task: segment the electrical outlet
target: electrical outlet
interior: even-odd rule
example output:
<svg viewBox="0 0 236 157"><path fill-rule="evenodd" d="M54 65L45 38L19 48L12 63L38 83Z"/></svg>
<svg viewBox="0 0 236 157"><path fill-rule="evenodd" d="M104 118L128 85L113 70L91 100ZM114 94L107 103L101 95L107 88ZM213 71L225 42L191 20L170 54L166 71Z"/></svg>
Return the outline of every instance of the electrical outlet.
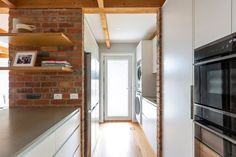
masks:
<svg viewBox="0 0 236 157"><path fill-rule="evenodd" d="M54 98L55 100L59 100L62 99L62 94L54 94Z"/></svg>
<svg viewBox="0 0 236 157"><path fill-rule="evenodd" d="M79 98L78 93L71 93L70 95L70 99L78 99Z"/></svg>

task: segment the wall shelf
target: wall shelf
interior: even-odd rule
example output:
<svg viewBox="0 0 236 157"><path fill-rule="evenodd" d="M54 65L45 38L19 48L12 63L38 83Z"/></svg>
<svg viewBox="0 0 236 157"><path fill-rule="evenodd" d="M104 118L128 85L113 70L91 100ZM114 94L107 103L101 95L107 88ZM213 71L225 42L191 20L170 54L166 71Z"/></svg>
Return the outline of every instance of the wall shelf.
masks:
<svg viewBox="0 0 236 157"><path fill-rule="evenodd" d="M65 34L61 33L0 33L0 41L15 46L57 46L61 45L68 46L72 46L73 44L72 42Z"/></svg>
<svg viewBox="0 0 236 157"><path fill-rule="evenodd" d="M0 67L0 71L3 70L15 71L30 72L69 72L67 73L72 72L74 71L70 68L64 67Z"/></svg>

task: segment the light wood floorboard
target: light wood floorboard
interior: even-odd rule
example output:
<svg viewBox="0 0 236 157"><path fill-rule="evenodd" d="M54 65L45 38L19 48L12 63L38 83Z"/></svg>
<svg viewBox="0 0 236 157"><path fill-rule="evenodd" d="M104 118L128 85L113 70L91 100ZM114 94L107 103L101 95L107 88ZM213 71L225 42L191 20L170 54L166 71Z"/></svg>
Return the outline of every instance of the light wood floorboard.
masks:
<svg viewBox="0 0 236 157"><path fill-rule="evenodd" d="M125 122L108 122L110 123L105 123L101 124L100 129L100 137L97 144L93 157L156 157L156 155L149 144L142 130L138 124L137 123Z"/></svg>

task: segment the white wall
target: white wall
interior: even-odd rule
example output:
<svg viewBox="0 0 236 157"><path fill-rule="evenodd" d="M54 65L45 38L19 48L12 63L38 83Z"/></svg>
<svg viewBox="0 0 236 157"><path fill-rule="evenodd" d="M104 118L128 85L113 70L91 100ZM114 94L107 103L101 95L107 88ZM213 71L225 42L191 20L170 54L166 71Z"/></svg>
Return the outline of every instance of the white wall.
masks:
<svg viewBox="0 0 236 157"><path fill-rule="evenodd" d="M111 44L111 48L109 49L107 49L105 44L99 44L99 49L101 53L131 53L135 54L137 45L139 44L137 43L125 43L121 44Z"/></svg>
<svg viewBox="0 0 236 157"><path fill-rule="evenodd" d="M162 10L162 24L163 38L162 42L163 50L163 74L162 78L163 82L163 157L193 157L193 126L192 122L190 118L190 86L192 83L192 73L193 39L193 17L192 0L167 0Z"/></svg>
<svg viewBox="0 0 236 157"><path fill-rule="evenodd" d="M110 49L107 49L105 44L99 44L100 59L101 59L100 65L101 69L100 68L101 76L102 78L103 76L101 75L105 73L103 71L103 67L102 60L103 62L102 56L105 55L110 55L108 54L115 55L131 55L132 57L132 105L132 121L135 121L134 105L135 105L135 89L136 81L135 83L136 69L136 50L137 44L135 43L125 43L123 44L112 44ZM101 99L101 104L104 105L104 101L102 100ZM102 114L101 121L103 121L103 116ZM101 80L101 82L101 88L103 85ZM101 94L103 94L103 90L102 88ZM100 112L103 113L103 110Z"/></svg>

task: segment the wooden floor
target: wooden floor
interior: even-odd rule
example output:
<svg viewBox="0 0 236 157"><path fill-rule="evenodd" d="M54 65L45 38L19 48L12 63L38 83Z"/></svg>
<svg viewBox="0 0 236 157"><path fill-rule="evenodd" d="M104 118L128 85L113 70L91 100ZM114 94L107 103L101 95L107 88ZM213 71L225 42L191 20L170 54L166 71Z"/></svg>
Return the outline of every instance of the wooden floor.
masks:
<svg viewBox="0 0 236 157"><path fill-rule="evenodd" d="M156 155L147 141L147 140L142 130L137 123L125 122L108 122L110 123L105 123L101 125L100 133L100 137L97 144L94 155L93 157L156 157Z"/></svg>

